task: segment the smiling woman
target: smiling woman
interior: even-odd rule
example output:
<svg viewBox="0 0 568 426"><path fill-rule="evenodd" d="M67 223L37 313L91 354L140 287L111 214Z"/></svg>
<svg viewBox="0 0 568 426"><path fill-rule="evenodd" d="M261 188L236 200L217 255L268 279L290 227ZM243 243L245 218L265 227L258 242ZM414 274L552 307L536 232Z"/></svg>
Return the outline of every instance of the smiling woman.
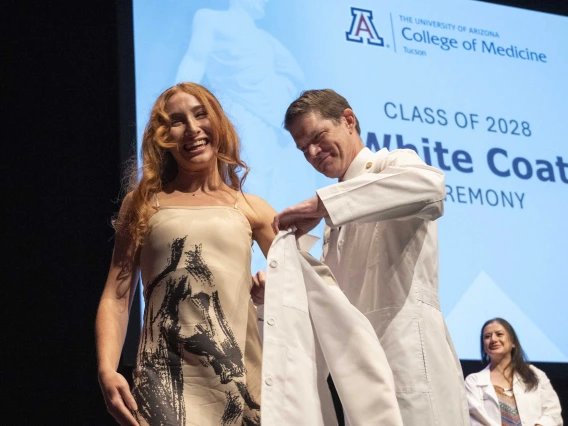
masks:
<svg viewBox="0 0 568 426"><path fill-rule="evenodd" d="M155 103L143 137L141 179L138 170L134 171L130 191L125 198L115 223L116 232L115 247L108 277L98 310L96 327L100 385L109 411L121 425L173 424L178 425L260 425L260 395L261 347L256 310L252 301L261 302L263 296L262 279L250 277L251 245L254 239L266 255L274 237L271 222L276 213L264 200L241 191L249 167L240 159L239 138L216 98L204 87L191 83L180 83L161 94ZM140 274L144 287L145 310L132 391L124 377L116 371L125 335L129 311Z"/></svg>
<svg viewBox="0 0 568 426"><path fill-rule="evenodd" d="M184 167L186 160L191 161L190 171L195 171L199 164L208 167L214 156L214 152L211 143L211 123L203 105L194 96L184 92L180 92L175 94L170 98L165 107L165 111L168 115L170 119L170 133L171 141L176 144L176 149L170 151L179 167Z"/></svg>
<svg viewBox="0 0 568 426"><path fill-rule="evenodd" d="M501 318L489 319L482 327L480 340L482 361L487 367L480 372L469 375L466 379L466 385L471 422L473 426L528 425L553 426L562 425L561 408L558 398L545 373L528 363L527 359L516 333L511 324Z"/></svg>
<svg viewBox="0 0 568 426"><path fill-rule="evenodd" d="M141 243L150 217L155 211L153 196L163 190L170 196L173 192L208 192L220 190L242 191L242 186L249 169L240 157L240 142L232 124L228 119L217 99L205 87L192 83L181 83L164 91L155 102L142 140L142 178L138 184L137 171L132 174L133 217L129 224L131 234L135 237L137 245ZM205 142L204 148L199 147Z"/></svg>

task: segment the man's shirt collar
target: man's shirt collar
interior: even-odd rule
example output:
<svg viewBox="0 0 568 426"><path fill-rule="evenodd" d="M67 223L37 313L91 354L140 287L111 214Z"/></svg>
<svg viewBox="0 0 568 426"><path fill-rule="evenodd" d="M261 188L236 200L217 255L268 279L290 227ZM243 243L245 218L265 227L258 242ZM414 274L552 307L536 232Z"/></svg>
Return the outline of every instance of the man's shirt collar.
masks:
<svg viewBox="0 0 568 426"><path fill-rule="evenodd" d="M347 181L354 178L359 176L369 171L373 165L376 160L375 155L369 148L365 147L359 152L348 168L346 172L341 181ZM388 152L385 147L378 152L385 151L385 155Z"/></svg>

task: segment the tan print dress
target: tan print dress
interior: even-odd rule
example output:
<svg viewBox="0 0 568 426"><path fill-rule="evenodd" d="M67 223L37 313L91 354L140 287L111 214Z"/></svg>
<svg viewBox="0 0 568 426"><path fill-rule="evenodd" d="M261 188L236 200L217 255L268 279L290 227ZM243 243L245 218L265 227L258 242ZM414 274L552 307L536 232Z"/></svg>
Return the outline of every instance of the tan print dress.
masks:
<svg viewBox="0 0 568 426"><path fill-rule="evenodd" d="M235 207L162 207L150 220L150 229L140 254L140 259L145 303L144 320L134 377L134 395L139 409L135 414L141 425L202 426L223 425L260 426L261 343L257 326L256 310L250 299L251 279L250 265L252 232L248 221L235 203Z"/></svg>

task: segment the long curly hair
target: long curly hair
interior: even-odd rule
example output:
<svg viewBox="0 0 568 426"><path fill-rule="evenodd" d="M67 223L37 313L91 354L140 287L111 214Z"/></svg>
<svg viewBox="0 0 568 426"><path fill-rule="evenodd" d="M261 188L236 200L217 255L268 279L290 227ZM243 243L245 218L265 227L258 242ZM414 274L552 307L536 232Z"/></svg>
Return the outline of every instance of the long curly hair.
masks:
<svg viewBox="0 0 568 426"><path fill-rule="evenodd" d="M510 323L504 319L499 317L490 319L484 323L481 329L480 341L481 349L482 362L484 366L488 365L490 361L489 355L485 352L484 339L484 330L487 325L495 322L503 326L503 327L509 335L513 346L511 353L511 358L512 374L518 373L522 379L526 386L528 391L534 390L538 385L538 378L531 368L526 354L522 348L519 340L515 331Z"/></svg>
<svg viewBox="0 0 568 426"><path fill-rule="evenodd" d="M173 180L178 172L177 164L169 150L177 147L170 134L171 122L164 109L168 101L176 93L184 92L195 97L203 106L211 123L212 135L210 142L216 154L216 170L222 182L234 190L242 192L243 183L249 171L248 165L240 158L240 141L234 127L227 117L219 102L213 94L203 86L195 83L183 82L169 88L160 95L155 102L143 135L141 151L142 166L131 171L127 190L132 197L128 215L125 219L126 223L115 223L115 229L127 229L137 248L143 244L145 236L149 230L148 223L152 215L158 211L154 201L155 195L162 191L165 185ZM211 188L215 189L215 176L210 177Z"/></svg>

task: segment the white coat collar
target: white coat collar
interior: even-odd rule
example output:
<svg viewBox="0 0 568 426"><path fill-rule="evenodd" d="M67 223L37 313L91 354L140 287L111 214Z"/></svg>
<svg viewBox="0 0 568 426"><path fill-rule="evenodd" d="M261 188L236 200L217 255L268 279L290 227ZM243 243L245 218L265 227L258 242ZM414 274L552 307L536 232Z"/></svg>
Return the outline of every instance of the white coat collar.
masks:
<svg viewBox="0 0 568 426"><path fill-rule="evenodd" d="M483 370L479 372L479 377L477 383L478 386L488 386L492 385L490 378L490 365L488 364Z"/></svg>
<svg viewBox="0 0 568 426"><path fill-rule="evenodd" d="M311 249L320 238L316 236L310 234L306 234L296 239L296 245L298 250L300 251L309 252Z"/></svg>
<svg viewBox="0 0 568 426"><path fill-rule="evenodd" d="M493 386L491 382L490 375L490 364L488 364L483 370L479 372L479 377L477 383L478 386ZM514 373L513 387L518 389L522 389L524 391L525 388L524 383L518 373Z"/></svg>
<svg viewBox="0 0 568 426"><path fill-rule="evenodd" d="M361 175L369 171L376 160L375 155L369 148L365 147L360 151L349 166L346 172L341 181L346 181L352 179ZM383 148L378 152L386 156L389 151L385 148Z"/></svg>

